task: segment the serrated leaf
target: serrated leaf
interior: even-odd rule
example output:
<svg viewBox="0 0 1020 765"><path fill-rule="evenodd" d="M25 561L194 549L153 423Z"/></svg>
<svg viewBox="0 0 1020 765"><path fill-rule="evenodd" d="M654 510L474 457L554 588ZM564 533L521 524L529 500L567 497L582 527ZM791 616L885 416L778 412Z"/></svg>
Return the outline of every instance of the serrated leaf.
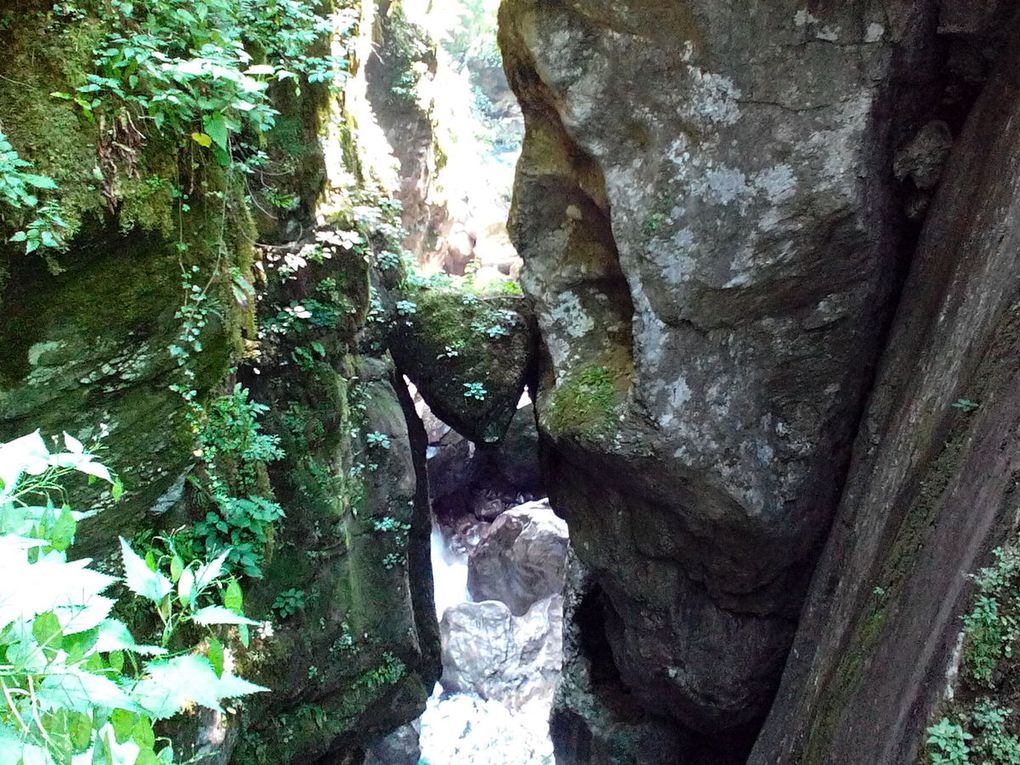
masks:
<svg viewBox="0 0 1020 765"><path fill-rule="evenodd" d="M221 575L225 563L230 553L229 548L224 551L212 561L207 564L200 566L195 573L195 591L199 593L203 591Z"/></svg>
<svg viewBox="0 0 1020 765"><path fill-rule="evenodd" d="M169 579L159 572L151 570L143 559L136 554L125 539L121 536L120 540L125 571L126 583L129 589L138 595L158 604L172 591L172 584Z"/></svg>
<svg viewBox="0 0 1020 765"><path fill-rule="evenodd" d="M101 653L108 653L116 651L130 651L142 655L158 656L166 654L166 650L157 646L138 644L125 624L115 619L108 619L98 625L96 640L94 650Z"/></svg>
<svg viewBox="0 0 1020 765"><path fill-rule="evenodd" d="M242 624L255 625L259 623L222 606L214 606L205 607L196 612L192 617L192 621L199 624L206 625L214 625L218 624L227 625L238 625Z"/></svg>
<svg viewBox="0 0 1020 765"><path fill-rule="evenodd" d="M52 665L40 683L36 695L41 707L46 710L67 709L88 714L95 707L103 709L138 709L130 697L115 683L107 678L69 666Z"/></svg>

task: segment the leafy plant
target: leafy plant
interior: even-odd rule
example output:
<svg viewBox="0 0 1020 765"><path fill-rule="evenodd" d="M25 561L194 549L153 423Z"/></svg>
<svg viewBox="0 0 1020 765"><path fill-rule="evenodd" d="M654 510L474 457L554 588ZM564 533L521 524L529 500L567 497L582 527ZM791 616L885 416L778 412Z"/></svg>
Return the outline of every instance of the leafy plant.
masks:
<svg viewBox="0 0 1020 765"><path fill-rule="evenodd" d="M87 515L67 507L60 481L73 471L118 488L108 469L94 459L77 439L64 435L65 451L51 452L38 431L0 446L0 650L0 751L4 762L46 765L101 762L117 765L150 765L174 761L170 742L157 738L152 725L195 704L219 710L222 700L266 690L224 671L222 644L210 642L208 658L188 647L173 654L168 649L176 627L186 622L201 626L249 623L235 608L200 605L202 595L217 586L222 560L180 569L175 581L156 570L121 539L126 585L149 604L168 627L159 646L139 644L124 623L111 616L116 600L104 594L117 580L92 568L90 559L68 561L66 550L73 540L77 523Z"/></svg>
<svg viewBox="0 0 1020 765"><path fill-rule="evenodd" d="M931 765L966 765L969 761L970 748L967 743L973 738L970 734L964 731L960 725L944 718L927 730L928 736L927 741L931 756Z"/></svg>
<svg viewBox="0 0 1020 765"><path fill-rule="evenodd" d="M371 447L377 447L385 450L390 448L391 444L391 438L386 434L378 432L371 432L366 435L366 440L370 448Z"/></svg>
<svg viewBox="0 0 1020 765"><path fill-rule="evenodd" d="M464 397L480 401L484 401L487 395L487 391L483 384L479 382L473 382L469 383L464 383Z"/></svg>
<svg viewBox="0 0 1020 765"><path fill-rule="evenodd" d="M289 589L281 592L277 595L271 607L274 613L281 619L285 619L301 610L305 608L305 594L303 590L297 589Z"/></svg>
<svg viewBox="0 0 1020 765"><path fill-rule="evenodd" d="M63 238L67 225L61 216L59 206L52 201L40 205L38 191L56 191L57 183L50 177L30 172L32 165L20 157L5 134L0 130L0 202L16 210L33 209L36 215L24 227L12 236L11 241L24 243L26 252L30 253L41 248L61 249L64 244Z"/></svg>

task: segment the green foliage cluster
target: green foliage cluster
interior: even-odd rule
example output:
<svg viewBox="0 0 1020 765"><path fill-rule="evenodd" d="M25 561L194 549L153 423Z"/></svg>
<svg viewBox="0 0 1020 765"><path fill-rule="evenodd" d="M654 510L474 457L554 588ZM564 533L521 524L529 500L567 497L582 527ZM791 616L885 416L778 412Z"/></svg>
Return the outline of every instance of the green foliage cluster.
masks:
<svg viewBox="0 0 1020 765"><path fill-rule="evenodd" d="M49 96L76 105L86 121L99 124L101 166L96 169L109 197L116 193L112 176L119 166L129 178L133 173L139 147L152 135L161 135L181 147L208 151L218 164L230 171L250 172L266 165L265 136L276 122L270 85L290 81L299 92L302 83L336 82L347 76L347 56L329 56L329 36L349 30L356 20L349 10L327 15L317 0L72 0L54 6L55 29L83 26L95 18L108 32L94 48L92 68L81 73L80 81L67 83L70 89L53 91ZM24 242L27 250L62 248L71 232L61 213L61 190L50 177L29 172L30 166L0 134L0 202L12 209L34 208L35 218L14 235L13 241ZM49 192L50 200L40 206L26 185Z"/></svg>
<svg viewBox="0 0 1020 765"><path fill-rule="evenodd" d="M1020 549L1013 544L995 550L993 565L980 571L975 577L976 593L973 606L963 618L964 641L961 662L960 687L944 715L928 729L927 745L930 765L1020 765L1020 722L1016 718L1017 699L1015 688L1017 648L1020 637Z"/></svg>
<svg viewBox="0 0 1020 765"><path fill-rule="evenodd" d="M196 704L219 711L222 700L267 690L234 676L225 667L225 649L211 628L227 624L246 629L252 622L241 614L241 590L236 581L222 578L224 555L209 563L169 559L166 574L153 555L142 559L123 538L121 548L126 587L155 613L163 627L159 646L139 644L124 623L111 615L117 601L104 594L117 580L92 568L88 559L69 561L67 555L79 521L88 515L68 508L62 483L73 471L109 484L115 497L121 490L107 468L95 460L80 442L65 434L63 451L52 452L38 432L0 446L0 629L0 761L14 765L63 765L74 762L119 765L170 765L174 757L169 741L157 737L153 724ZM194 643L179 645L176 637L184 626L205 632L205 656Z"/></svg>
<svg viewBox="0 0 1020 765"><path fill-rule="evenodd" d="M271 607L274 613L281 619L285 619L304 609L305 605L305 591L294 588L290 588L279 593L276 597Z"/></svg>
<svg viewBox="0 0 1020 765"><path fill-rule="evenodd" d="M61 216L59 206L52 201L40 204L38 191L54 191L58 187L51 177L30 172L32 165L19 157L5 134L0 130L0 201L14 209L31 209L36 213L25 229L15 232L11 241L25 243L26 252L30 253L40 248L61 248L67 224Z"/></svg>

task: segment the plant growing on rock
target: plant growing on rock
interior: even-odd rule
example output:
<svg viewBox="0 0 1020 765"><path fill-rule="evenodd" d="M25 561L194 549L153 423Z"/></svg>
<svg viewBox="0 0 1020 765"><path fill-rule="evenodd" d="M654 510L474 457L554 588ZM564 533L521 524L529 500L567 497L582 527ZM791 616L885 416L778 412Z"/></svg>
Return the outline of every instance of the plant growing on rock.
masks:
<svg viewBox="0 0 1020 765"><path fill-rule="evenodd" d="M120 540L127 588L149 604L166 627L159 645L139 644L124 623L111 615L117 601L104 594L118 579L93 569L89 559L68 560L67 550L74 538L77 523L89 514L73 511L63 500L62 479L75 472L109 484L114 494L120 490L107 468L95 460L75 438L64 435L65 451L51 451L38 432L0 446L0 647L0 692L0 762L48 765L103 762L116 765L173 763L173 750L168 741L156 737L154 722L174 716L192 704L219 710L222 700L267 690L236 677L225 669L223 646L210 635L206 657L189 645L170 651L177 627L185 623L201 626L250 623L236 608L202 604L204 594L221 585L222 558L199 566L176 566L173 580L137 554L125 540Z"/></svg>

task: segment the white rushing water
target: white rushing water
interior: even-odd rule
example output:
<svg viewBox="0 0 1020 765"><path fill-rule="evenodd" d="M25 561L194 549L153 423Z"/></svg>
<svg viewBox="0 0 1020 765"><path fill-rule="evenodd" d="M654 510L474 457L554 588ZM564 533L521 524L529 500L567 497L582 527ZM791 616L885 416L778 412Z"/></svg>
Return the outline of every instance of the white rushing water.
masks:
<svg viewBox="0 0 1020 765"><path fill-rule="evenodd" d="M470 601L467 585L468 571L466 553L455 551L447 543L439 526L433 523L431 538L431 559L434 583L434 593L437 618L441 620L447 608Z"/></svg>
<svg viewBox="0 0 1020 765"><path fill-rule="evenodd" d="M421 765L551 765L554 760L548 725L551 698L538 700L515 712L497 701L484 699L468 693L443 693L442 686L437 684L420 721ZM471 600L467 588L467 555L452 549L439 528L434 525L431 540L431 551L437 615L440 619L448 608Z"/></svg>

